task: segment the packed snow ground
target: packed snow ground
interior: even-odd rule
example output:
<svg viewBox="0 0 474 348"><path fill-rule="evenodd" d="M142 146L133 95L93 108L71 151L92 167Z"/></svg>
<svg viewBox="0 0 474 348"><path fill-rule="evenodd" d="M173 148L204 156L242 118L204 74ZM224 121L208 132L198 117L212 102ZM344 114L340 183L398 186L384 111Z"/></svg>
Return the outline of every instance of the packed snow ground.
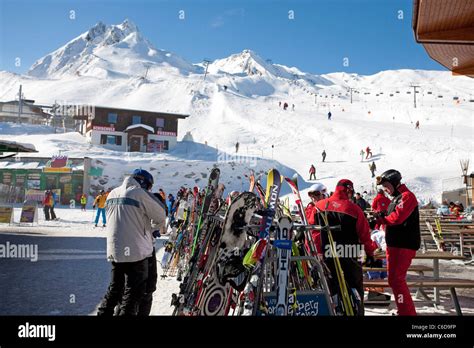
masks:
<svg viewBox="0 0 474 348"><path fill-rule="evenodd" d="M103 227L94 228L92 220L95 213L90 209L84 213L79 209L59 208L55 210L60 221L45 221L41 211L39 215L39 224L34 226L28 224L0 225L0 243L37 244L39 255L37 263L22 259L0 259L0 313L7 315L94 315L98 305L106 291L110 278L110 266L106 260L106 231ZM171 294L179 292L179 283L174 276L161 279L162 270L160 264L164 251L163 247L168 237L164 236L156 240L158 268L158 281L152 308L152 315L171 315L173 310L171 306ZM419 315L455 315L455 309L448 292L441 291L442 304L435 308L425 302L414 301ZM440 276L474 279L474 266L452 261L440 260ZM463 314L474 315L474 291L470 289L457 289ZM396 310L393 302L390 307L366 307L366 315L392 315ZM15 221L19 221L21 208L17 207L15 211ZM414 264L432 265L422 260L415 260ZM71 295L74 295L75 302L71 303Z"/></svg>

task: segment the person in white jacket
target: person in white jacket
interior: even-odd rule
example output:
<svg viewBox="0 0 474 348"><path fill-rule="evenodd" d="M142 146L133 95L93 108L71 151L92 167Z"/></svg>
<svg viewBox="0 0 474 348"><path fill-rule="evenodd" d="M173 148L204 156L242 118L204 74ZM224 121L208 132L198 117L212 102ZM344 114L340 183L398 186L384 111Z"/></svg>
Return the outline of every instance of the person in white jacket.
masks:
<svg viewBox="0 0 474 348"><path fill-rule="evenodd" d="M165 231L166 214L164 205L149 192L153 185L153 177L149 172L137 168L130 177L126 177L122 185L111 191L107 198L106 204L107 226L107 259L112 263L111 281L106 294L98 309L98 315L113 315L116 305L120 304L117 315L148 315L151 309L152 295L156 288L157 275L152 222L157 226L162 233Z"/></svg>

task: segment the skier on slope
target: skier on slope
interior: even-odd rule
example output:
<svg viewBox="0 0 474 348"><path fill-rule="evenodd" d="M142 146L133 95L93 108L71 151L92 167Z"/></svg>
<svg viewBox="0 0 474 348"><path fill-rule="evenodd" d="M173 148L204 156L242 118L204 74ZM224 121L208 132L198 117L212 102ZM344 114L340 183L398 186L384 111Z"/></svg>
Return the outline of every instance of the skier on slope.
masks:
<svg viewBox="0 0 474 348"><path fill-rule="evenodd" d="M112 263L112 278L106 294L98 309L98 316L113 316L116 305L119 305L118 315L137 316L149 315L152 303L152 295L156 288L157 274L155 253L151 221L158 226L160 231L164 231L165 223L165 211L164 206L150 191L153 185L153 176L147 171L140 169L136 169L131 176L126 177L122 185L114 189L108 197L106 205L107 216L109 221L107 232L107 259Z"/></svg>
<svg viewBox="0 0 474 348"><path fill-rule="evenodd" d="M325 162L326 156L326 152L327 151L323 150L322 155L322 162Z"/></svg>
<svg viewBox="0 0 474 348"><path fill-rule="evenodd" d="M330 197L317 202L316 207L320 211L319 215L320 221L324 221L323 218L327 212L327 217L329 226L341 226L341 230L335 230L331 232L336 246L344 246L343 250L355 250L359 251L362 245L367 255L366 265L371 266L375 264L373 255L378 246L370 239L369 225L362 210L355 204L350 201L354 193L354 185L350 180L342 179L337 184L334 194ZM340 263L349 289L355 289L359 295L361 305L357 315L363 315L363 298L364 294L362 265L359 261L360 256L357 251L355 254L351 253L338 254ZM331 272L332 276L330 283L331 295L339 294L339 285L336 280L337 276L335 262L329 248L329 240L327 232L322 232L321 237L322 250L327 265ZM337 250L342 248L337 247Z"/></svg>
<svg viewBox="0 0 474 348"><path fill-rule="evenodd" d="M327 115L328 115L328 120L331 120L332 115L333 114L329 111Z"/></svg>
<svg viewBox="0 0 474 348"><path fill-rule="evenodd" d="M386 251L388 274L388 282L394 294L399 315L416 315L416 311L406 280L407 271L421 244L418 203L416 197L405 185L401 183L402 176L398 171L391 169L384 172L381 176L377 177L377 184L382 185L385 191L393 198L388 208L387 216L379 213L376 222L380 225L384 225L387 249Z"/></svg>
<svg viewBox="0 0 474 348"><path fill-rule="evenodd" d="M361 161L362 163L364 159L364 157L365 151L363 149L360 151Z"/></svg>
<svg viewBox="0 0 474 348"><path fill-rule="evenodd" d="M317 202L327 197L327 190L326 186L320 183L315 183L310 187L308 191L308 195L311 201L305 209L305 214L307 221L309 225L313 225L320 224L317 214L317 210L316 206ZM322 254L321 243L320 231L316 230L311 230L311 236L313 241L319 254ZM305 241L306 249L311 250L308 245L308 241Z"/></svg>
<svg viewBox="0 0 474 348"><path fill-rule="evenodd" d="M316 180L316 169L314 165L315 164L312 164L309 170L310 177L309 180Z"/></svg>
<svg viewBox="0 0 474 348"><path fill-rule="evenodd" d="M376 166L374 160L369 166L369 168L372 174L372 178L375 177L375 173L374 173L376 170Z"/></svg>
<svg viewBox="0 0 474 348"><path fill-rule="evenodd" d="M370 158L372 157L372 153L370 148L371 147L367 146L366 151L366 158L364 159L368 159L370 156Z"/></svg>

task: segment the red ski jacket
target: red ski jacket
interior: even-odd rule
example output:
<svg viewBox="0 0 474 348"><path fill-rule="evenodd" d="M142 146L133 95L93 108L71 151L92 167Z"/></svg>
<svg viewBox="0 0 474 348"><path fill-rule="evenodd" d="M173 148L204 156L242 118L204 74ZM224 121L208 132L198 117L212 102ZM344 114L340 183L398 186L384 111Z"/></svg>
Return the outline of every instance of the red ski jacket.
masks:
<svg viewBox="0 0 474 348"><path fill-rule="evenodd" d="M328 211L328 221L330 226L341 225L341 230L332 232L333 238L336 244L350 245L359 244L363 245L367 255L372 256L377 247L376 243L371 240L370 235L370 230L368 222L361 208L354 203L350 201L343 187L337 186L335 191L332 196L326 199L320 201L315 205L321 212ZM327 236L323 233L321 237L323 249L328 243Z"/></svg>
<svg viewBox="0 0 474 348"><path fill-rule="evenodd" d="M390 200L390 199L383 194L379 194L381 193L377 194L372 203L372 210L375 212L387 212L389 206L391 201Z"/></svg>
<svg viewBox="0 0 474 348"><path fill-rule="evenodd" d="M319 219L318 221L317 215L318 211L315 204L312 202L307 205L307 206L305 210L305 214L308 224L311 225L319 224ZM320 231L316 230L312 230L311 233L311 237L313 241L316 246L318 253L322 253L321 244L321 240ZM308 245L307 248L310 250Z"/></svg>
<svg viewBox="0 0 474 348"><path fill-rule="evenodd" d="M388 216L377 219L377 223L386 225L386 240L387 246L417 250L419 249L421 242L419 220L418 202L415 196L406 186L402 184L397 189L400 194L391 201L388 211Z"/></svg>

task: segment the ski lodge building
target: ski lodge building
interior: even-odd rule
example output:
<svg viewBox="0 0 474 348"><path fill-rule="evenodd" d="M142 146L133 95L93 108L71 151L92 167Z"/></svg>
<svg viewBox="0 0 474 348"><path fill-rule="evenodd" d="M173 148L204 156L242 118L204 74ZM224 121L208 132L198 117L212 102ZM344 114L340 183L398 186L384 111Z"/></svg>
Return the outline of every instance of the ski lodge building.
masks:
<svg viewBox="0 0 474 348"><path fill-rule="evenodd" d="M17 122L33 124L45 124L52 115L48 113L43 110L43 106L35 104L35 100L22 99L21 105L18 100L7 101L5 102L0 102L0 122Z"/></svg>
<svg viewBox="0 0 474 348"><path fill-rule="evenodd" d="M101 145L108 149L129 152L161 152L170 150L174 148L177 142L178 128L178 120L187 118L189 115L117 108L98 106L93 106L94 110L93 115L83 116L76 116L73 118L86 121L85 134L91 144L97 145Z"/></svg>

